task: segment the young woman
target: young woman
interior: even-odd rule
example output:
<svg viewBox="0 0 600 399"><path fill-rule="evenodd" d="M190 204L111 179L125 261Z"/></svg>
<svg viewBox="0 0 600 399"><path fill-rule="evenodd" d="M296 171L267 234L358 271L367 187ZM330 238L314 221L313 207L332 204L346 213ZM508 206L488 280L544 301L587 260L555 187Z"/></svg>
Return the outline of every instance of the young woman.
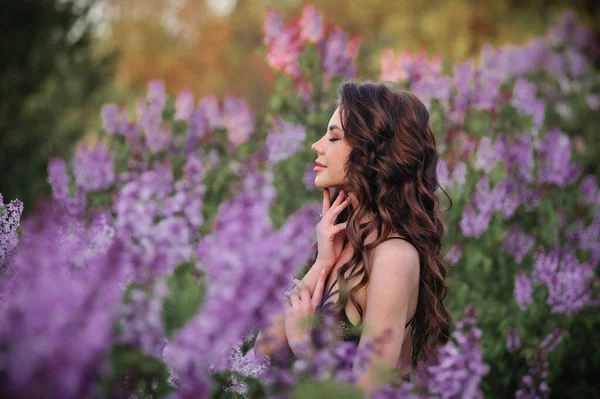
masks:
<svg viewBox="0 0 600 399"><path fill-rule="evenodd" d="M383 366L395 367L406 376L418 364L426 349L447 342L451 325L450 315L443 302L447 292L446 269L441 258L441 243L444 232L436 191L439 187L436 170L438 158L434 135L428 123L429 113L421 101L409 92L394 89L386 83L346 81L340 87L337 107L322 138L310 147L317 155L315 185L323 190L322 218L316 227L317 242L308 273L287 294L289 298L283 315L276 320L269 330L260 332L255 349L257 354L272 355L281 350L296 354L307 342L310 346L310 330L299 321L327 307L334 311L344 328L342 339L358 341L359 349L374 338L390 331L382 351L373 354L364 371L358 375L357 384L367 395L380 386L375 373ZM279 338L273 343L263 343L260 339L269 336Z"/></svg>

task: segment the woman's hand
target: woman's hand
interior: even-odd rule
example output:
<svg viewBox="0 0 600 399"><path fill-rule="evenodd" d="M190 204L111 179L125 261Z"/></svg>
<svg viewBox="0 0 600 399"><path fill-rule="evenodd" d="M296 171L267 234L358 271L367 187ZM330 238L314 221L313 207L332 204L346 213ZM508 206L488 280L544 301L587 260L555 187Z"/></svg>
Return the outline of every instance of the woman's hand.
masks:
<svg viewBox="0 0 600 399"><path fill-rule="evenodd" d="M307 286L300 280L295 279L293 289L284 293L287 298L284 308L285 322L285 330L288 344L296 356L301 352L306 353L312 351L311 331L316 308L319 306L323 293L327 274L323 269L319 275L313 294L311 295ZM306 356L310 357L311 353Z"/></svg>
<svg viewBox="0 0 600 399"><path fill-rule="evenodd" d="M330 193L328 188L324 188L324 194L322 210L323 217L316 226L317 236L318 253L316 262L318 262L332 268L340 256L343 248L343 244L347 223L345 222L334 225L336 219L340 212L348 206L349 201L346 196L346 193L342 190L337 197L334 203L330 205Z"/></svg>

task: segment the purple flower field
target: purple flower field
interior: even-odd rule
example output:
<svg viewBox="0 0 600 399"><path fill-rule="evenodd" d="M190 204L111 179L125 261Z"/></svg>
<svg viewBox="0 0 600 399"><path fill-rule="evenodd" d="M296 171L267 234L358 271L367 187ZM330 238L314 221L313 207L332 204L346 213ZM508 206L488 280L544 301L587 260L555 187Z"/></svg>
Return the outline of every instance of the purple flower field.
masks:
<svg viewBox="0 0 600 399"><path fill-rule="evenodd" d="M287 23L280 12L269 9L264 20L265 63L277 74L277 89L262 116L242 98L208 96L197 100L188 89L170 97L161 81L149 81L146 97L133 104L106 104L100 111L104 128L93 142L77 147L72 160L50 159L47 176L53 194L51 202L42 202L27 218L21 219L23 208L33 205L0 196L0 397L12 398L168 397L179 398L361 396L352 386L354 356L369 357L349 342L336 342L329 328L336 322L326 314L319 351L311 362L299 357L288 367L254 355L254 334L282 309L284 293L293 277L302 273L314 242L322 193L314 187L312 144L322 133L333 110L336 91L342 80L355 78L360 40L331 25L320 11L309 5ZM442 161L438 165L439 181L452 197L453 207L445 212L444 259L450 267L448 305L456 322L450 341L414 372L410 382L391 381L372 398L490 397L546 398L580 382L583 392L595 392L588 378L598 364L600 346L589 342L599 318L600 208L596 140L600 90L597 66L599 47L593 32L567 10L545 36L519 46L486 47L479 57L443 71L441 58L387 49L382 56L380 79L412 91L427 105ZM583 357L579 366L572 365L572 353ZM377 350L380 341L373 341L368 350ZM579 377L569 374L574 366Z"/></svg>

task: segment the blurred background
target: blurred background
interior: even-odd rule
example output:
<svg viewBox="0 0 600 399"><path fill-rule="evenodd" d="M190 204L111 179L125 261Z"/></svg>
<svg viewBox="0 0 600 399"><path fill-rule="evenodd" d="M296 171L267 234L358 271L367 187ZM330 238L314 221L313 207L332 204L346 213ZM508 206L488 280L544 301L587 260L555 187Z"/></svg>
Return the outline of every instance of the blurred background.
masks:
<svg viewBox="0 0 600 399"><path fill-rule="evenodd" d="M191 88L196 98L212 94L220 97L230 94L246 98L250 105L260 113L273 89L274 75L266 64L262 30L266 8L275 8L282 11L285 17L298 12L309 1L287 0L1 0L0 127L0 191L6 199L18 198L25 203L25 214L32 210L35 198L50 194L46 170L48 158L56 156L69 158L76 142L101 128L100 108L106 102L130 103L145 92L147 84L152 79L164 80L168 93L175 94L183 88ZM589 0L470 1L360 0L312 0L311 4L324 13L326 19L353 36L360 35L361 43L356 63L358 79L378 79L383 49L424 51L430 56L439 54L446 65L477 55L484 44L520 44L535 36L544 34L549 24L567 4L575 10L582 22L591 25L597 34L600 26L600 2Z"/></svg>

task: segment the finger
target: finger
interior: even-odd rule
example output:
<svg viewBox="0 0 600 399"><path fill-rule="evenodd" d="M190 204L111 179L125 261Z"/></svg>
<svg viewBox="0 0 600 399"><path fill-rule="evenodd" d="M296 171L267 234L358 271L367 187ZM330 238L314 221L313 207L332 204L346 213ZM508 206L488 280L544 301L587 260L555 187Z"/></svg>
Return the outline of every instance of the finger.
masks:
<svg viewBox="0 0 600 399"><path fill-rule="evenodd" d="M330 207L330 193L328 188L324 188L322 209L322 213L324 216L329 209Z"/></svg>
<svg viewBox="0 0 600 399"><path fill-rule="evenodd" d="M334 230L334 232L333 234L335 235L341 232L346 230L347 226L347 222L346 222L333 226Z"/></svg>
<svg viewBox="0 0 600 399"><path fill-rule="evenodd" d="M300 292L303 286L305 286L305 285L304 281L296 279L295 278L293 282L294 286L294 291L298 293L299 296L300 294ZM310 293L310 290L309 291Z"/></svg>
<svg viewBox="0 0 600 399"><path fill-rule="evenodd" d="M332 205L332 207L340 204L346 197L347 196L345 191L344 190L340 190L340 191Z"/></svg>
<svg viewBox="0 0 600 399"><path fill-rule="evenodd" d="M345 208L349 205L349 200L347 199L333 207L330 210L327 216L333 217L334 221L337 217L342 211Z"/></svg>
<svg viewBox="0 0 600 399"><path fill-rule="evenodd" d="M314 292L311 299L311 304L313 307L314 310L321 302L322 297L324 289L326 278L326 274L325 270L322 270L319 275L319 277L316 284Z"/></svg>
<svg viewBox="0 0 600 399"><path fill-rule="evenodd" d="M300 298L302 303L302 309L305 311L310 311L311 309L311 296L309 291L307 287L303 286L301 290L301 294Z"/></svg>
<svg viewBox="0 0 600 399"><path fill-rule="evenodd" d="M300 301L300 297L294 291L290 297L291 303L291 307L295 309L299 308L301 305Z"/></svg>

